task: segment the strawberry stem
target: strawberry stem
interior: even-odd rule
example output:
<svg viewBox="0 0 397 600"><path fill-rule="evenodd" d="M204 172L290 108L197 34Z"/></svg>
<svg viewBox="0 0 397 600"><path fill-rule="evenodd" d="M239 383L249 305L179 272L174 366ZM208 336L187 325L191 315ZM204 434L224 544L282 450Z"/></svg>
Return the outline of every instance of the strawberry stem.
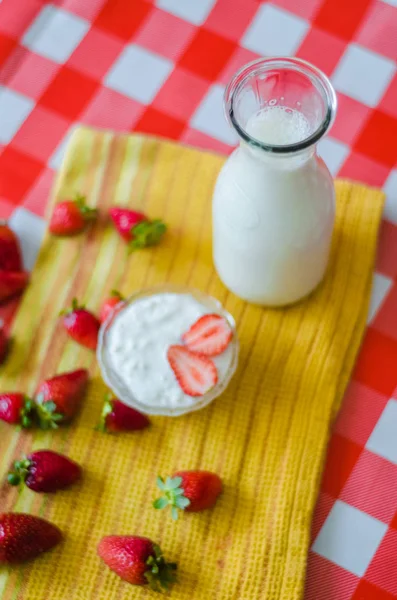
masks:
<svg viewBox="0 0 397 600"><path fill-rule="evenodd" d="M65 316L70 314L77 310L80 310L85 308L85 306L84 305L80 305L77 299L78 298L73 298L71 308L66 308L61 311L60 310L59 316Z"/></svg>
<svg viewBox="0 0 397 600"><path fill-rule="evenodd" d="M74 201L77 205L85 221L96 220L98 213L97 209L87 206L86 201L86 196L79 194L77 194Z"/></svg>
<svg viewBox="0 0 397 600"><path fill-rule="evenodd" d="M30 428L33 424L34 417L36 416L36 407L34 401L28 397L25 397L23 405L20 414L20 424L22 428Z"/></svg>
<svg viewBox="0 0 397 600"><path fill-rule="evenodd" d="M171 478L169 477L164 481L163 477L157 476L157 485L164 494L153 502L153 507L156 509L162 509L168 506L171 506L171 515L173 520L178 520L178 509L185 510L190 504L190 500L184 496L184 490L181 486L182 482L182 478L178 476Z"/></svg>
<svg viewBox="0 0 397 600"><path fill-rule="evenodd" d="M39 426L42 430L54 429L58 429L58 423L64 420L64 416L61 414L56 412L57 408L56 404L52 400L44 401L44 396L40 393L36 398L36 409Z"/></svg>
<svg viewBox="0 0 397 600"><path fill-rule="evenodd" d="M13 486L18 486L23 483L24 483L29 473L29 469L32 462L26 458L20 461L15 461L13 466L13 470L8 473L7 479L8 483Z"/></svg>
<svg viewBox="0 0 397 600"><path fill-rule="evenodd" d="M144 575L147 580L150 587L153 591L162 593L169 591L171 585L177 581L176 573L177 567L177 563L167 563L164 558L161 550L158 545L154 544L153 549L154 553L147 559L146 564L149 568L144 574Z"/></svg>
<svg viewBox="0 0 397 600"><path fill-rule="evenodd" d="M98 431L105 432L107 431L107 426L106 421L107 417L113 410L113 406L112 397L110 393L105 394L105 399L104 404L102 410L100 421L97 427L96 428Z"/></svg>
<svg viewBox="0 0 397 600"><path fill-rule="evenodd" d="M128 250L130 252L147 247L153 246L158 244L165 233L167 228L164 222L158 219L153 221L147 220L143 221L131 228L132 241L128 245Z"/></svg>

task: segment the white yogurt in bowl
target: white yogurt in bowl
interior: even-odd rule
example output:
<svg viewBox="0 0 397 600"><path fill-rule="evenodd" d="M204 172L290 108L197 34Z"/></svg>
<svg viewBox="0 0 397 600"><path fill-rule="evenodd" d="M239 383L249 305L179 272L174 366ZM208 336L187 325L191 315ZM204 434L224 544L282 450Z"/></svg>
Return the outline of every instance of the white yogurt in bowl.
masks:
<svg viewBox="0 0 397 600"><path fill-rule="evenodd" d="M222 307L218 301L200 292L170 286L139 293L117 307L115 311L101 328L97 352L98 359L104 380L121 401L147 414L177 416L205 407L225 389L235 370L237 362L238 344L233 319ZM183 392L166 357L169 346L182 344L182 336L201 316L214 313L219 314L227 320L233 331L233 340L223 353L211 358L218 372L218 383L203 396L193 397Z"/></svg>

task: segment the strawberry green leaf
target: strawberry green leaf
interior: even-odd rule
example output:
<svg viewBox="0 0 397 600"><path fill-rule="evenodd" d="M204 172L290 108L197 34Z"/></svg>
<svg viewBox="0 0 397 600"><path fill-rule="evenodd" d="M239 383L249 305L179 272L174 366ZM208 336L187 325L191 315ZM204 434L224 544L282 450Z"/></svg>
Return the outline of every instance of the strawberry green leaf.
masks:
<svg viewBox="0 0 397 600"><path fill-rule="evenodd" d="M158 476L156 481L157 485L158 486L161 491L162 489L162 491L166 489L165 487L165 483L161 476Z"/></svg>
<svg viewBox="0 0 397 600"><path fill-rule="evenodd" d="M178 518L178 510L176 506L173 506L171 510L172 519L175 520L179 519Z"/></svg>
<svg viewBox="0 0 397 600"><path fill-rule="evenodd" d="M153 502L153 507L156 509L161 509L165 508L168 504L168 499L164 497L160 497Z"/></svg>

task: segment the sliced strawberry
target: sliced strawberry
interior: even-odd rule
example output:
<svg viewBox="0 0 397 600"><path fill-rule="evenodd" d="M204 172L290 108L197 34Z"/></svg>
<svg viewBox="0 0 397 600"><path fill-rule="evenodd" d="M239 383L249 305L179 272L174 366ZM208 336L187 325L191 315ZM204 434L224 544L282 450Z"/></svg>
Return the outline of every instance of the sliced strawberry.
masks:
<svg viewBox="0 0 397 600"><path fill-rule="evenodd" d="M202 396L215 386L218 380L218 374L215 364L209 358L193 353L184 346L174 345L168 349L167 356L169 363L182 390L188 395L193 397Z"/></svg>
<svg viewBox="0 0 397 600"><path fill-rule="evenodd" d="M232 340L233 334L232 329L225 318L217 314L207 314L198 319L186 333L182 337L183 342L192 352L196 352L208 356L216 356L224 352Z"/></svg>
<svg viewBox="0 0 397 600"><path fill-rule="evenodd" d="M26 272L19 272L0 270L0 303L1 303L18 294L22 292L26 286L29 280L29 274Z"/></svg>

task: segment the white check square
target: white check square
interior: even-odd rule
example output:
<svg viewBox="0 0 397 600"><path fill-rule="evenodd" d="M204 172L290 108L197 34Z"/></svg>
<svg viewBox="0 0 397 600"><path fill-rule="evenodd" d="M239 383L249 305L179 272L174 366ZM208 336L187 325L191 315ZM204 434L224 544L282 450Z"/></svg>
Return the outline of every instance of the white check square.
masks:
<svg viewBox="0 0 397 600"><path fill-rule="evenodd" d="M376 107L381 99L396 70L396 64L391 60L355 43L349 45L346 51L340 60L333 74L332 79L334 85L337 90L371 107Z"/></svg>
<svg viewBox="0 0 397 600"><path fill-rule="evenodd" d="M47 3L42 9L22 38L22 45L28 48L34 52L62 65L68 59L79 44L90 28L90 23L84 19L63 9Z"/></svg>
<svg viewBox="0 0 397 600"><path fill-rule="evenodd" d="M195 129L205 134L215 138L229 145L235 145L238 141L237 136L227 122L223 112L223 103L224 87L217 84L210 87L206 95L190 120L190 126Z"/></svg>
<svg viewBox="0 0 397 600"><path fill-rule="evenodd" d="M371 435L366 444L366 448L372 452L388 460L397 465L397 401L393 399L390 399L383 411Z"/></svg>
<svg viewBox="0 0 397 600"><path fill-rule="evenodd" d="M216 0L156 0L156 6L161 9L196 25L201 25L206 19L216 2Z"/></svg>
<svg viewBox="0 0 397 600"><path fill-rule="evenodd" d="M349 147L345 144L337 140L330 137L327 137L318 143L318 150L319 154L323 159L328 167L332 175L336 176L349 153Z"/></svg>
<svg viewBox="0 0 397 600"><path fill-rule="evenodd" d="M374 273L373 280L372 290L369 309L367 323L370 323L375 317L393 284L393 280L383 275L378 273Z"/></svg>
<svg viewBox="0 0 397 600"><path fill-rule="evenodd" d="M34 100L5 87L0 87L0 143L5 144L10 142L32 110L35 104Z"/></svg>
<svg viewBox="0 0 397 600"><path fill-rule="evenodd" d="M131 44L126 46L105 77L104 82L106 86L112 89L144 104L149 104L154 98L160 88L168 77L172 70L174 65L171 61L161 56L147 50L135 44Z"/></svg>
<svg viewBox="0 0 397 600"><path fill-rule="evenodd" d="M36 259L44 234L46 226L45 220L22 207L17 207L8 221L11 228L17 235L20 241L23 259L24 268L29 271L33 269Z"/></svg>
<svg viewBox="0 0 397 600"><path fill-rule="evenodd" d="M240 42L242 46L252 51L262 55L273 56L293 56L306 34L309 28L309 23L305 20L289 12L275 6L269 3L265 3L260 5L255 16Z"/></svg>
<svg viewBox="0 0 397 600"><path fill-rule="evenodd" d="M343 502L338 500L334 505L330 513L318 535L312 547L313 551L357 576L362 577L376 552L388 528L387 525L367 514Z"/></svg>
<svg viewBox="0 0 397 600"><path fill-rule="evenodd" d="M386 195L386 200L384 210L384 217L397 225L397 169L393 169L390 173L383 187L383 189Z"/></svg>

